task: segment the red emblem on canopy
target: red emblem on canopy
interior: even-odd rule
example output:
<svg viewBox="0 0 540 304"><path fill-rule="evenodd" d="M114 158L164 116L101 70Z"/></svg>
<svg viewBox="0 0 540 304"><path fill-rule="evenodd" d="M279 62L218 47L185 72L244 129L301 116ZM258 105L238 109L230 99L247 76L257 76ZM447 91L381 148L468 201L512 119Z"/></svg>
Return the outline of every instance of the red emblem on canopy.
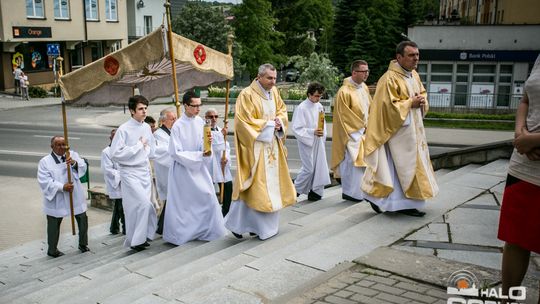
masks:
<svg viewBox="0 0 540 304"><path fill-rule="evenodd" d="M104 68L106 72L112 76L115 76L117 73L119 68L119 64L118 60L111 56L107 56L105 59L104 64Z"/></svg>
<svg viewBox="0 0 540 304"><path fill-rule="evenodd" d="M198 45L195 49L193 54L195 59L198 64L202 64L205 61L206 57L206 52L203 46L202 45Z"/></svg>

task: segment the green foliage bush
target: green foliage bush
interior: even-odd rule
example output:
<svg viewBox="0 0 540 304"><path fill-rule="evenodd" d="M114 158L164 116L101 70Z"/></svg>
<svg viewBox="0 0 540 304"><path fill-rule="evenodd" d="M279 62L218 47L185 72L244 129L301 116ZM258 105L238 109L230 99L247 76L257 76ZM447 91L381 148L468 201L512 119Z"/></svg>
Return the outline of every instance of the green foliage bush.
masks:
<svg viewBox="0 0 540 304"><path fill-rule="evenodd" d="M226 93L226 89L221 87L214 87L212 86L208 88L208 97L212 97L225 98ZM236 89L232 88L234 89L230 89L229 93L229 97L232 98L236 98L239 94L241 90L240 89Z"/></svg>
<svg viewBox="0 0 540 304"><path fill-rule="evenodd" d="M32 98L43 98L47 97L47 91L41 87L31 86L28 88L29 92L29 96Z"/></svg>
<svg viewBox="0 0 540 304"><path fill-rule="evenodd" d="M425 118L430 118L453 119L463 119L486 120L504 120L515 121L515 114L488 114L466 113L448 113L432 112L428 112Z"/></svg>

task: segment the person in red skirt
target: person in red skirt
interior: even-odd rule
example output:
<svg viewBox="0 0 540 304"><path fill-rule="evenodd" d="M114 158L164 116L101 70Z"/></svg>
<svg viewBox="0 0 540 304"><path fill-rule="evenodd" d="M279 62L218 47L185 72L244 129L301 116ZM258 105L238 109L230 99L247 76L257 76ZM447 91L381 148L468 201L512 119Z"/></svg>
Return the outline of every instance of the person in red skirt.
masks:
<svg viewBox="0 0 540 304"><path fill-rule="evenodd" d="M510 160L500 217L498 236L500 240L505 241L502 264L502 286L503 292L506 296L510 287L520 286L525 276L528 267L531 252L540 253L540 56L539 56L528 79L525 84L524 94L518 107L516 118L514 146L515 148Z"/></svg>

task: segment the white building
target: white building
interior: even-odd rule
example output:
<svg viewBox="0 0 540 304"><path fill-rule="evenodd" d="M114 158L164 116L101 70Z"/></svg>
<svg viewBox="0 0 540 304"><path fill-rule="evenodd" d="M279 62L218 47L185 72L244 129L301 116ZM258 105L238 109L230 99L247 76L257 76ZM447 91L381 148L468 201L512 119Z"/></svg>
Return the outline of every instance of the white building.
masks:
<svg viewBox="0 0 540 304"><path fill-rule="evenodd" d="M129 42L131 42L146 35L167 22L165 14L165 0L127 0L128 30L128 36Z"/></svg>

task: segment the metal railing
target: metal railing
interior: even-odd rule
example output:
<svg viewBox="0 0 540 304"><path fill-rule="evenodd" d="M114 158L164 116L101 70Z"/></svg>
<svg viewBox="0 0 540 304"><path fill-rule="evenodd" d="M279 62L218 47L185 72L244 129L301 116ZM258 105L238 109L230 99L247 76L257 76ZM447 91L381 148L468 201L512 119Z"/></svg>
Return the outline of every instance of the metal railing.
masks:
<svg viewBox="0 0 540 304"><path fill-rule="evenodd" d="M472 112L478 111L503 112L515 111L516 110L522 96L521 94L473 94L451 93L428 92L428 100L431 108L445 109L451 111L455 109L462 110L466 110Z"/></svg>

